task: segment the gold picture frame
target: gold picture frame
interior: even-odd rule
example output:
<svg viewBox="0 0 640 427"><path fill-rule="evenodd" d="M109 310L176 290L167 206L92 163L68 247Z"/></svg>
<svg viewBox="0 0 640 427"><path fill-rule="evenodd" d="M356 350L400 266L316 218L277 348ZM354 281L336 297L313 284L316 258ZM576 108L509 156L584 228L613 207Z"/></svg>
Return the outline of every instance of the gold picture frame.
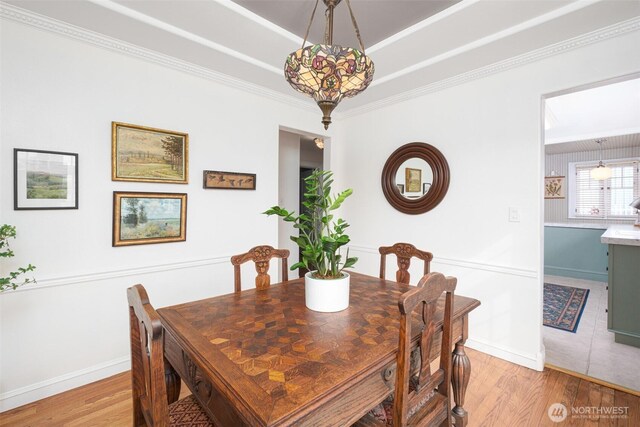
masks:
<svg viewBox="0 0 640 427"><path fill-rule="evenodd" d="M546 176L544 186L544 199L565 199L565 176Z"/></svg>
<svg viewBox="0 0 640 427"><path fill-rule="evenodd" d="M187 193L126 192L113 191L113 229L112 247L122 246L186 241Z"/></svg>
<svg viewBox="0 0 640 427"><path fill-rule="evenodd" d="M421 169L409 168L405 168L405 186L406 192L421 192L422 190L421 183L422 185L422 178L421 180L422 171Z"/></svg>
<svg viewBox="0 0 640 427"><path fill-rule="evenodd" d="M167 183L188 184L188 134L186 133L117 122L112 122L112 181L119 181Z"/></svg>

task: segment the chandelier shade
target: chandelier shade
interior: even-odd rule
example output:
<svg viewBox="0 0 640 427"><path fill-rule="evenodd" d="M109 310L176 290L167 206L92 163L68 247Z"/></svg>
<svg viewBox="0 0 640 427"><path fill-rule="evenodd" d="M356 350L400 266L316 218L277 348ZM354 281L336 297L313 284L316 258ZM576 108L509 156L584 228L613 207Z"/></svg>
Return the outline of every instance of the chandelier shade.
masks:
<svg viewBox="0 0 640 427"><path fill-rule="evenodd" d="M325 44L316 44L305 47L306 37L302 47L288 56L285 63L284 70L285 78L294 89L313 98L321 109L323 113L322 122L326 130L331 122L331 112L344 97L352 97L365 90L372 81L375 69L373 62L365 53L351 9L349 4L349 9L362 50L332 44L333 18L333 9L341 0L323 0L328 7L327 14L327 27L325 35Z"/></svg>
<svg viewBox="0 0 640 427"><path fill-rule="evenodd" d="M595 180L605 180L611 177L612 173L612 172L611 168L607 167L601 162L600 163L596 168L595 168L590 171L591 178Z"/></svg>

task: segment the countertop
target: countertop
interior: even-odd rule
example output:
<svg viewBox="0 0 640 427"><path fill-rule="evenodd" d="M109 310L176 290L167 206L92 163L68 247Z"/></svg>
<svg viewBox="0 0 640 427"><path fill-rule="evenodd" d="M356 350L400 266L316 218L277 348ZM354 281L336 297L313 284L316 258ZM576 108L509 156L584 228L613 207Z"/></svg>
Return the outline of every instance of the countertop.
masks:
<svg viewBox="0 0 640 427"><path fill-rule="evenodd" d="M601 243L635 246L640 246L640 227L635 227L634 225L620 224L611 225L601 237Z"/></svg>

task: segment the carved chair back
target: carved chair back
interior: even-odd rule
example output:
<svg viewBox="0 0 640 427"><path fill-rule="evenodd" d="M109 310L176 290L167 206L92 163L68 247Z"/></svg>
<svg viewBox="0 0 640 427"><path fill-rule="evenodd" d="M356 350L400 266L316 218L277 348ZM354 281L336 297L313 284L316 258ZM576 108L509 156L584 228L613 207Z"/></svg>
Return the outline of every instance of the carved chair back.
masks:
<svg viewBox="0 0 640 427"><path fill-rule="evenodd" d="M399 349L397 356L397 366L393 413L393 426L420 425L444 425L451 426L450 389L452 360L451 356L453 311L453 297L457 279L453 277L446 277L439 273L424 275L416 287L405 293L400 297L399 306L401 315ZM439 298L445 293L445 303L439 367L435 372L431 372L429 361L435 330L435 321L434 317ZM419 311L423 327L417 351L412 358L411 345L411 325L414 309ZM413 368L411 364L411 359L416 359ZM419 366L418 373L414 371Z"/></svg>
<svg viewBox="0 0 640 427"><path fill-rule="evenodd" d="M250 261L254 261L257 274L255 281L256 289L264 289L270 286L270 277L268 273L271 258L282 258L282 281L288 281L288 257L290 253L288 249L275 249L271 246L265 245L252 247L247 253L236 255L231 257L231 262L234 267L234 280L235 292L241 292L241 272L240 268L241 264Z"/></svg>
<svg viewBox="0 0 640 427"><path fill-rule="evenodd" d="M408 271L411 262L411 258L415 257L424 261L424 270L423 274L427 275L430 271L430 263L433 257L432 253L417 249L414 245L407 243L398 243L388 247L382 246L378 249L381 255L380 268L380 278L385 279L386 261L386 255L393 254L396 256L397 260L398 269L396 273L396 281L400 283L409 284L410 282L410 274Z"/></svg>
<svg viewBox="0 0 640 427"><path fill-rule="evenodd" d="M129 306L132 374L134 426L164 426L169 424L168 400L165 382L164 369L163 344L162 334L163 330L160 317L150 303L146 291L143 286L138 284L126 290Z"/></svg>

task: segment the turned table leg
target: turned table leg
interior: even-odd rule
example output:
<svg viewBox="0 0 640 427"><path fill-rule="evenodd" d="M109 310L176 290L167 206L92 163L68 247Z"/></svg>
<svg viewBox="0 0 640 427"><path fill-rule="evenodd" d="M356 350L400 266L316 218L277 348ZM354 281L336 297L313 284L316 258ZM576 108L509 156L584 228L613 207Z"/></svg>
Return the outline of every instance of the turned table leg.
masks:
<svg viewBox="0 0 640 427"><path fill-rule="evenodd" d="M170 404L178 400L180 394L181 384L181 379L179 375L171 365L166 359L164 359L165 377L166 389L167 393L168 403Z"/></svg>
<svg viewBox="0 0 640 427"><path fill-rule="evenodd" d="M456 343L455 348L452 354L452 383L454 400L456 404L452 411L455 427L465 427L468 422L468 413L463 407L466 390L469 382L471 369L470 361L464 350L464 340Z"/></svg>

